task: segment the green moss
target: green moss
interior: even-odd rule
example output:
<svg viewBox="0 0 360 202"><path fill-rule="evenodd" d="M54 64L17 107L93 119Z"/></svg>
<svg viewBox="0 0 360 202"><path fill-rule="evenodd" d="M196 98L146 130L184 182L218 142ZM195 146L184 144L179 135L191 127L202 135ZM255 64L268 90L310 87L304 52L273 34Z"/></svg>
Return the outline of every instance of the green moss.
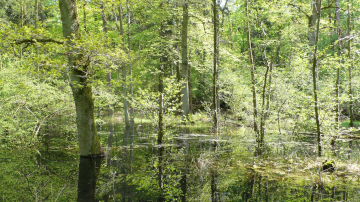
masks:
<svg viewBox="0 0 360 202"><path fill-rule="evenodd" d="M323 163L322 168L323 171L333 172L335 169L335 161L331 160L327 161L326 159Z"/></svg>

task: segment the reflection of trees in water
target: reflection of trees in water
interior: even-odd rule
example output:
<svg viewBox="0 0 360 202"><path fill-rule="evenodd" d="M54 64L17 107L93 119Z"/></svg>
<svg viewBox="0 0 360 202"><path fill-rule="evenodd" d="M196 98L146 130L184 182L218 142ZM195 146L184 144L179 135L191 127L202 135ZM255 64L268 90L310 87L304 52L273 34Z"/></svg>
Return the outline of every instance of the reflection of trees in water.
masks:
<svg viewBox="0 0 360 202"><path fill-rule="evenodd" d="M82 158L84 157L80 158L79 170L78 189L78 201L85 202L90 202L95 201L95 195L97 178L100 171L101 163L103 159L104 158Z"/></svg>
<svg viewBox="0 0 360 202"><path fill-rule="evenodd" d="M243 152L244 159L240 159L245 165L233 166L239 158L234 161L230 162L234 156L231 148L226 147L227 143L212 137L196 137L182 134L173 139L172 145L163 145L159 147L138 144L142 141L147 143L149 140L135 138L131 156L129 146L114 151L115 155L109 169L113 174L116 170L116 176L105 180L113 181L115 190L108 190L109 195L117 201L210 201L272 201L276 200L287 201L300 199L317 201L322 200L342 200L356 197L357 190L352 188L350 193L344 187L330 187L313 184L309 181L296 182L284 175L282 176L266 175L246 166L249 156ZM302 153L305 148L295 144L287 146L287 151L294 153ZM269 154L281 158L283 151L277 153L274 149ZM349 146L349 141L344 144L338 144L339 147ZM128 144L133 141L129 139ZM132 166L132 173L129 172ZM229 169L227 164L231 164Z"/></svg>

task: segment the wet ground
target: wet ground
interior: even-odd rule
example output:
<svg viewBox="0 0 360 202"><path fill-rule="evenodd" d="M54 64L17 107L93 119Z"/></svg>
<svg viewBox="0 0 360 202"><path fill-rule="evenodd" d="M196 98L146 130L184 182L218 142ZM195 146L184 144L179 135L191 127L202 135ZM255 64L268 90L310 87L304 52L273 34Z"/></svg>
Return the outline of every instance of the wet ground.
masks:
<svg viewBox="0 0 360 202"><path fill-rule="evenodd" d="M1 149L0 188L0 201L157 201L360 201L359 169L358 162L360 150L358 141L345 138L338 139L336 149L326 148L324 158L316 158L315 137L310 134L286 135L278 135L274 133L267 136L266 153L261 157L254 156L255 144L253 135L240 130L223 131L222 135L215 135L208 133L201 133L197 130L184 131L177 129L168 130L163 145L157 145L156 135L151 128L138 130L132 135L124 136L122 129L118 129L113 136L112 148L105 147L108 154L104 159L78 159L76 148L72 146L50 147L47 151L44 147L8 150ZM325 159L335 159L337 170L332 173L320 171L321 163ZM108 133L103 130L101 136L103 142L108 144L107 137Z"/></svg>

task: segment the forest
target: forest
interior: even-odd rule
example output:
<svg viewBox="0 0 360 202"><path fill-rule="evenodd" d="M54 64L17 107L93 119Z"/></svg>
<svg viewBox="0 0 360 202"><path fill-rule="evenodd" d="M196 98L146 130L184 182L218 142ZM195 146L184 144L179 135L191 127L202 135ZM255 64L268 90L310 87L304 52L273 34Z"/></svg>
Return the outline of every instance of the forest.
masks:
<svg viewBox="0 0 360 202"><path fill-rule="evenodd" d="M360 65L360 0L93 0L0 0L0 201L122 201L209 201L213 202L236 201L360 201Z"/></svg>

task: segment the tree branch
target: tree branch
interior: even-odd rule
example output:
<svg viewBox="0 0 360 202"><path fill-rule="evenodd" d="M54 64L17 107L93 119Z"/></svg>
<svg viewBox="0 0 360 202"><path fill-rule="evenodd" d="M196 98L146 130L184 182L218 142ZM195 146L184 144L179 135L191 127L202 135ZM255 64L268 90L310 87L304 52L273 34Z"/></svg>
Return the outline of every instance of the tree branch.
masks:
<svg viewBox="0 0 360 202"><path fill-rule="evenodd" d="M17 40L16 39L15 44L19 45L20 44L26 43L31 44L39 42L42 43L51 43L64 44L64 42L62 41L57 41L53 39L46 39L38 38L40 39L31 38L33 39L29 39Z"/></svg>
<svg viewBox="0 0 360 202"><path fill-rule="evenodd" d="M320 9L323 10L331 8L339 8L342 9L339 7L335 7L337 6L333 7L335 6L326 6L328 7L324 7Z"/></svg>
<svg viewBox="0 0 360 202"><path fill-rule="evenodd" d="M310 16L308 14L295 4L290 4L288 5L292 6L297 9L302 13L308 18L310 18Z"/></svg>

